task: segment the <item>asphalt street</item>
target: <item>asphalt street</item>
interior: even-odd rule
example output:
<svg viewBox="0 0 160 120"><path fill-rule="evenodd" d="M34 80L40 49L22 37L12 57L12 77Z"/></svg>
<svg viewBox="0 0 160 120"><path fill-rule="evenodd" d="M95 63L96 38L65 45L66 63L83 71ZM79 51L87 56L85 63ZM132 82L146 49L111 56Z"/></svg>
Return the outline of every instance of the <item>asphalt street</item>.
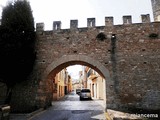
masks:
<svg viewBox="0 0 160 120"><path fill-rule="evenodd" d="M70 93L72 94L67 95L62 99L58 101L53 101L52 103L52 107L48 108L48 109L37 114L33 116L28 120L106 120L104 110L103 101L99 100L86 100L80 101L78 95L74 93Z"/></svg>

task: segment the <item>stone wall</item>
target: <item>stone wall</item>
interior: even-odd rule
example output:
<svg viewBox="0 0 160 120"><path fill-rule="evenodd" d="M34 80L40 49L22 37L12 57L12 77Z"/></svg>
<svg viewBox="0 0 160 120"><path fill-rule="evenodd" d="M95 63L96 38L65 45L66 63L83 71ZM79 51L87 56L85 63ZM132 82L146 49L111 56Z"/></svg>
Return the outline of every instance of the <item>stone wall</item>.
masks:
<svg viewBox="0 0 160 120"><path fill-rule="evenodd" d="M142 23L132 23L132 16L123 16L123 25L113 25L113 17L105 17L105 26L95 26L95 19L93 18L87 19L87 27L82 28L78 28L78 21L71 20L71 29L61 29L61 21L56 21L53 25L54 30L50 31L44 31L44 23L37 23L37 37L36 48L37 56L35 68L31 80L16 86L14 92L12 103L15 109L17 108L26 111L31 109L43 107L47 107L51 103L53 96L53 90L52 85L55 74L64 68L70 65L79 64L88 66L94 69L105 78L106 82L106 88L107 108L116 109L123 109L134 108L151 109L153 110L160 109L160 84L159 80L160 76L160 29L160 22L156 22L150 23L149 15L142 15ZM19 101L19 103L15 102Z"/></svg>
<svg viewBox="0 0 160 120"><path fill-rule="evenodd" d="M37 32L38 37L37 42L37 51L38 55L37 58L39 65L40 69L40 73L44 71L52 63L60 59L64 56L77 55L80 57L84 55L89 57L99 62L109 71L110 77L108 82L106 78L106 84L109 85L105 91L111 91L107 95L107 102L108 108L112 108L125 109L131 107L147 109L160 109L160 87L159 83L160 71L160 61L159 63L160 55L160 40L158 35L160 35L160 22L150 23L149 15L141 15L142 23L132 23L132 16L123 16L123 25L113 25L113 17L106 17L105 19L106 25L97 27L95 24L95 19L93 18L87 19L87 28L78 28L78 21L71 20L71 29L61 29L61 22L56 21L58 26L52 28L59 28L52 31L44 31L38 28L44 28L44 23L37 24ZM104 39L97 37L105 35ZM81 64L83 60L75 63ZM92 66L91 61L86 62ZM62 65L58 64L56 65L59 67ZM45 74L40 77L44 78ZM49 70L46 74L50 74ZM99 72L104 73L103 70ZM56 26L56 23L52 24ZM68 64L66 65L71 65L72 63ZM39 25L42 27L38 27ZM79 60L77 57L77 61Z"/></svg>

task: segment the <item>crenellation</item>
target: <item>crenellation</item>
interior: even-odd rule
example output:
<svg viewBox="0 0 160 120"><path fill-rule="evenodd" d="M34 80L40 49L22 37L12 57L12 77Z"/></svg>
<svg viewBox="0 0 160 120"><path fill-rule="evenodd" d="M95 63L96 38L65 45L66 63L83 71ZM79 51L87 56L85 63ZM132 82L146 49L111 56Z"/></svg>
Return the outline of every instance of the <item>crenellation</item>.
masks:
<svg viewBox="0 0 160 120"><path fill-rule="evenodd" d="M105 17L105 26L113 26L114 24L114 18L112 17Z"/></svg>
<svg viewBox="0 0 160 120"><path fill-rule="evenodd" d="M150 15L148 14L144 14L146 15L141 15L142 24L143 23L150 23Z"/></svg>
<svg viewBox="0 0 160 120"><path fill-rule="evenodd" d="M44 29L45 24L43 23L36 23L36 30L37 32L41 32L45 30Z"/></svg>
<svg viewBox="0 0 160 120"><path fill-rule="evenodd" d="M95 23L95 18L87 18L87 27L95 27L96 26Z"/></svg>
<svg viewBox="0 0 160 120"><path fill-rule="evenodd" d="M128 15L129 16L123 16L123 23L124 25L128 24L132 24L132 16Z"/></svg>
<svg viewBox="0 0 160 120"><path fill-rule="evenodd" d="M78 20L71 20L70 23L70 29L77 29L78 27Z"/></svg>
<svg viewBox="0 0 160 120"><path fill-rule="evenodd" d="M53 30L60 30L61 28L61 21L54 21L53 24Z"/></svg>
<svg viewBox="0 0 160 120"><path fill-rule="evenodd" d="M74 19L76 20L70 20L70 28L68 29L73 30L79 29L77 30L80 31L84 31L80 29L84 29L85 28L85 29L94 27L98 28L96 27L100 27L101 26L96 26L96 19L94 18L87 18L87 27L80 28L78 28L78 20ZM139 23L132 23L132 16L130 15L124 16L122 17L123 21L123 23L122 24L118 24L121 26L129 24L127 25L139 24L148 23L152 22L150 20L150 15L148 14L142 14L141 17L141 21L143 22ZM110 16L109 17L105 17L105 26L103 27L112 27L117 26L119 25L115 25L114 22L114 17ZM61 30L62 32L61 25L62 24L61 21L53 21L53 31L59 31ZM44 23L37 23L36 26L36 31L39 32L45 31L44 30L44 25L45 27Z"/></svg>

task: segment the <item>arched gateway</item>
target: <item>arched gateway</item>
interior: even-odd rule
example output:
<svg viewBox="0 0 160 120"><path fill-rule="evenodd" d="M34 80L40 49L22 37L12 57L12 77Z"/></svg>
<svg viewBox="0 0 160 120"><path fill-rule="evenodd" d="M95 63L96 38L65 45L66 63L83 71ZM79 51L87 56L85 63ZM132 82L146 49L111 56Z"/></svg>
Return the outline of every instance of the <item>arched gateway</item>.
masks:
<svg viewBox="0 0 160 120"><path fill-rule="evenodd" d="M56 75L54 74L58 72L56 71L62 70L62 69L71 65L79 64L81 65L85 65L90 67L94 69L101 75L105 78L108 79L110 79L109 75L109 71L99 62L88 56L84 55L65 55L63 56L50 64L47 68L44 73L45 78L47 74L48 73Z"/></svg>
<svg viewBox="0 0 160 120"><path fill-rule="evenodd" d="M44 23L37 23L37 38L36 47L37 57L36 62L33 73L30 80L23 83L17 85L14 89L12 101L12 106L15 110L19 110L24 111L31 110L36 108L45 107L51 104L52 96L52 80L57 72L70 65L79 64L88 66L94 69L101 75L105 78L106 82L106 99L107 108L116 109L127 109L131 108L146 109L150 109L155 110L160 109L160 80L159 82L160 74L159 75L160 67L160 46L159 48L160 40L160 22L155 22L151 23L150 20L149 15L141 15L142 23L132 24L131 16L123 16L123 25L113 25L113 17L105 17L105 26L96 27L94 18L87 19L88 25L86 28L78 28L78 20L71 20L71 29L61 29L61 22L59 21L54 22L53 27L54 29L50 31L44 31Z"/></svg>
<svg viewBox="0 0 160 120"><path fill-rule="evenodd" d="M48 95L46 99L47 99L49 103L53 100L53 96L51 95L53 94L52 87L52 81L57 73L66 67L69 67L67 66L78 64L87 66L95 70L102 76L103 76L106 81L106 91L102 91L105 92L106 92L107 99L111 99L109 100L113 102L111 104L107 103L108 106L112 104L114 101L112 94L114 92L113 89L111 89L113 85L113 83L110 78L110 75L108 69L105 67L98 61L85 55L65 55L59 58L55 61L53 62L47 67L42 76L43 81L46 82L46 88L48 93L47 94ZM40 97L44 97L47 95L45 94L46 95L42 96ZM45 101L42 102L45 103Z"/></svg>

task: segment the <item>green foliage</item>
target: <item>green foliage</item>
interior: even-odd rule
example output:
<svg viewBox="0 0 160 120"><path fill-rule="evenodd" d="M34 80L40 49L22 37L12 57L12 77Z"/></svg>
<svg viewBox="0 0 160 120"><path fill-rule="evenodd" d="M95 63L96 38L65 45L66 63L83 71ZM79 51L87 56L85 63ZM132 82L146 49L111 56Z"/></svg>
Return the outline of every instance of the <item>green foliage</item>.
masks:
<svg viewBox="0 0 160 120"><path fill-rule="evenodd" d="M2 17L2 22L0 28L0 67L0 76L1 82L3 82L7 84L7 86L13 86L18 82L20 82L27 79L28 76L31 72L32 71L35 59L35 49L34 51L35 45L35 37L34 24L34 20L29 2L25 0L19 0L14 3L10 3L5 7L3 8Z"/></svg>

